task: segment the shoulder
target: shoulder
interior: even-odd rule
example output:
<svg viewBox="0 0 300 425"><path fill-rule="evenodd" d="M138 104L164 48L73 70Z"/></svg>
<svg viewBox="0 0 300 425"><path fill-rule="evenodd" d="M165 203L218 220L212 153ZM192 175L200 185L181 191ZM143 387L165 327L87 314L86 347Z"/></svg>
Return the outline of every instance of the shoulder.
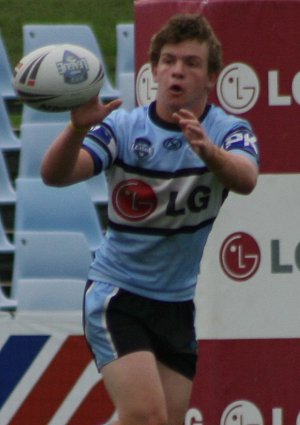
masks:
<svg viewBox="0 0 300 425"><path fill-rule="evenodd" d="M215 132L215 138L218 138L218 142L219 146L223 146L225 150L233 152L242 153L252 159L257 163L259 158L258 141L254 133L250 124L247 120L228 114L220 107L213 106L211 112L212 113L211 122L214 126Z"/></svg>
<svg viewBox="0 0 300 425"><path fill-rule="evenodd" d="M225 110L218 106L212 104L208 113L206 117L207 122L211 126L215 126L222 127L227 129L227 132L231 128L234 130L238 128L245 128L251 130L251 124L245 119L227 113Z"/></svg>
<svg viewBox="0 0 300 425"><path fill-rule="evenodd" d="M246 120L230 114L226 113L223 109L219 107L214 105L210 105L210 108L202 123L208 135L213 142L219 146L224 145L225 140L236 132L240 132L247 133L252 136L254 136L252 128L250 123Z"/></svg>

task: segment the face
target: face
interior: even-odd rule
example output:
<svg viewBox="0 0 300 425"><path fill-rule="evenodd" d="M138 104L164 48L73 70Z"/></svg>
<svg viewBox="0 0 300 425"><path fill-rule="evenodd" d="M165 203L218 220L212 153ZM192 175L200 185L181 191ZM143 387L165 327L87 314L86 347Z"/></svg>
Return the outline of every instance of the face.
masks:
<svg viewBox="0 0 300 425"><path fill-rule="evenodd" d="M182 108L190 109L196 116L200 116L204 110L207 100L208 94L215 82L216 76L208 74L208 47L206 43L201 43L196 40L188 40L177 44L166 44L162 49L158 64L152 68L154 80L158 84L157 99L157 111L160 117L168 121L173 121L172 117L172 113Z"/></svg>

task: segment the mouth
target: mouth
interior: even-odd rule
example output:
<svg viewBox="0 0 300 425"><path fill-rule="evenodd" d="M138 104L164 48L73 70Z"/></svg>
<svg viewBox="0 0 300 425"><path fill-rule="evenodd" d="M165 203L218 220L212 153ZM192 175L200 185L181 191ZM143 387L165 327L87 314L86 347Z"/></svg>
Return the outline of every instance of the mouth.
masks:
<svg viewBox="0 0 300 425"><path fill-rule="evenodd" d="M182 92L184 92L182 87L178 84L172 84L169 88L170 93L174 95L180 95L184 93Z"/></svg>

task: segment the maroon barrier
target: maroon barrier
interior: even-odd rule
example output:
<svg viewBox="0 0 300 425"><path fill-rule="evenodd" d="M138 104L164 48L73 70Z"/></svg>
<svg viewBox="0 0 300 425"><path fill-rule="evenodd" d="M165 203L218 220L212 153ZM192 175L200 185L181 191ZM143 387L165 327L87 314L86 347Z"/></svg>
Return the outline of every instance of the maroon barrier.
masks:
<svg viewBox="0 0 300 425"><path fill-rule="evenodd" d="M250 119L260 140L261 158L261 173L268 173L300 172L299 145L300 79L300 50L299 46L300 32L299 26L300 12L300 1L296 0L199 0L181 1L139 0L135 3L136 37L136 56L137 74L144 63L148 62L147 54L150 38L172 14L186 12L202 12L210 21L223 45L226 70L219 81L219 92L215 91L212 95L211 100L222 104L227 110Z"/></svg>
<svg viewBox="0 0 300 425"><path fill-rule="evenodd" d="M155 98L156 87L151 79L147 53L151 37L172 14L187 12L201 12L208 18L222 43L224 51L224 69L211 96L211 101L221 105L226 111L250 120L260 141L261 160L259 185L253 195L240 201L238 197L230 204L215 231L202 272L202 300L196 299L202 310L196 326L203 336L199 344L200 360L190 407L184 425L300 425L299 383L300 379L300 313L295 300L299 300L300 267L299 214L300 179L297 174L300 170L299 114L300 110L300 0L178 0L136 0L135 5L136 48L136 94L139 105L146 103ZM246 265L246 260L253 260L259 255L261 261L257 273L238 283L224 273L217 257L223 243L238 232L250 233L259 247L259 252L239 241L232 247L239 249L231 252L236 262L235 272ZM237 214L236 223L227 222L232 206ZM241 257L234 256L237 251L243 253Z"/></svg>

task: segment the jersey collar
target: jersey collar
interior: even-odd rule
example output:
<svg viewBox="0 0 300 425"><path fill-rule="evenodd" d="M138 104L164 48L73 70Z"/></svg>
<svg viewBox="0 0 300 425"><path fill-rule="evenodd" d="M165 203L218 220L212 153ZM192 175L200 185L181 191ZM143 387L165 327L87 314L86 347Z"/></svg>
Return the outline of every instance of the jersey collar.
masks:
<svg viewBox="0 0 300 425"><path fill-rule="evenodd" d="M179 125L175 124L176 123L171 123L164 120L159 117L156 111L156 101L153 101L149 106L149 116L152 121L158 126L167 130L176 131L181 132L182 131ZM203 113L199 119L199 122L203 122L207 115L212 105L208 104L207 104Z"/></svg>

